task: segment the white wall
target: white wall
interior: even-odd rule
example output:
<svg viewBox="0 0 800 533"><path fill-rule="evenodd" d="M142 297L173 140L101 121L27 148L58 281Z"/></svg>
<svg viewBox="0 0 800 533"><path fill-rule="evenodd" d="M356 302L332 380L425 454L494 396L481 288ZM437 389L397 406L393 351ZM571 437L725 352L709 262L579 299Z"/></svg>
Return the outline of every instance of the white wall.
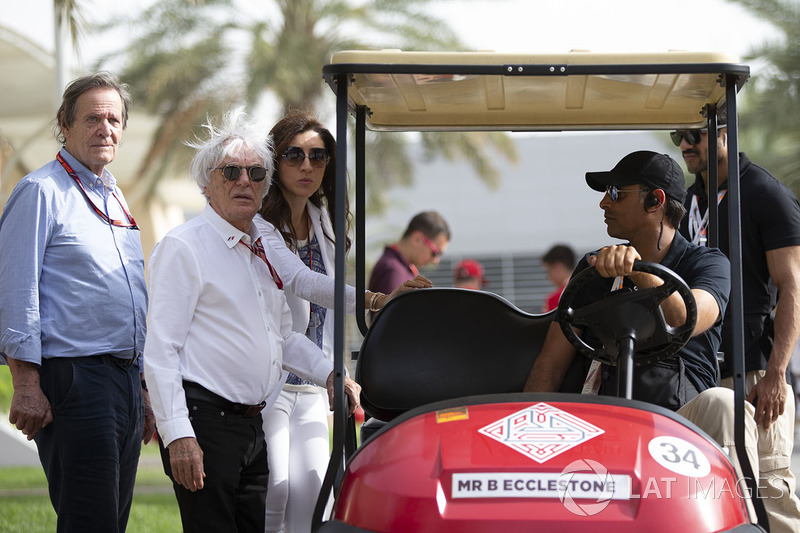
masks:
<svg viewBox="0 0 800 533"><path fill-rule="evenodd" d="M491 190L478 179L474 171L465 163L451 164L439 161L417 163L414 187L396 188L388 192L391 206L383 216L368 218L367 244L371 262L380 252L381 245L398 239L409 219L417 212L429 209L438 210L450 224L453 236L447 252L459 255L494 254L513 252L543 252L556 242L566 242L578 250L587 251L615 241L607 236L599 203L603 197L585 184L585 171L610 170L624 155L637 150L651 150L669 154L683 165L679 150L671 144L666 132L611 132L601 133L515 134L519 158L517 166L500 161L501 184L497 190ZM694 177L687 176L691 184Z"/></svg>

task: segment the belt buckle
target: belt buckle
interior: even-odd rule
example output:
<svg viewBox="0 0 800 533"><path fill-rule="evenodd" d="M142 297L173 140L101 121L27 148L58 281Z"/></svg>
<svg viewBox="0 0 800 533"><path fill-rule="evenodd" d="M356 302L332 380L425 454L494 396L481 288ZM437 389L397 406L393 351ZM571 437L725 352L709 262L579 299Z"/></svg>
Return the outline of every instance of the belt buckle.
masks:
<svg viewBox="0 0 800 533"><path fill-rule="evenodd" d="M248 406L244 413L241 415L245 418L249 418L254 417L260 413L266 405L265 400L260 403L261 404Z"/></svg>
<svg viewBox="0 0 800 533"><path fill-rule="evenodd" d="M134 365L138 358L137 356L133 356L132 358L128 359L119 359L119 364L122 366L130 366Z"/></svg>

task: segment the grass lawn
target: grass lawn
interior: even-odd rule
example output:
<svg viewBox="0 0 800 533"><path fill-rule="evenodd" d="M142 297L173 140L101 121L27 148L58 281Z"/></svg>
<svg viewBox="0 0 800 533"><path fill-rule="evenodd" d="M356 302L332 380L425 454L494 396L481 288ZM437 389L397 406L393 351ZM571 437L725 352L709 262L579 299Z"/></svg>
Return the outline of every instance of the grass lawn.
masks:
<svg viewBox="0 0 800 533"><path fill-rule="evenodd" d="M37 533L52 532L56 530L56 517L47 495L46 479L40 466L34 467L12 467L0 468L0 530L4 533ZM170 481L164 474L161 465L157 445L151 444L143 448L142 457L138 471L134 497L127 530L128 533L162 533L181 532L180 516Z"/></svg>

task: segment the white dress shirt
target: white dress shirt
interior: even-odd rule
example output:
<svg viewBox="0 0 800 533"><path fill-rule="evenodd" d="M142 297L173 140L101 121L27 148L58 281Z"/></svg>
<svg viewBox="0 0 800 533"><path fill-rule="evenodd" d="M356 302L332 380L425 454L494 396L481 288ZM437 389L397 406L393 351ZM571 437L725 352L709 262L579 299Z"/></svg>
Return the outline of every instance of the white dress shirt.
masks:
<svg viewBox="0 0 800 533"><path fill-rule="evenodd" d="M251 243L261 236L255 226L251 226L250 234L243 233L222 218L208 205L201 215L173 229L154 247L149 265L150 310L148 316L148 333L144 351L145 373L160 435L165 445L178 438L194 437L181 381L192 381L233 402L251 404L274 400L282 385L282 367L307 380L324 386L333 365L307 337L292 330L291 313L282 290L278 289L265 263L240 242Z"/></svg>

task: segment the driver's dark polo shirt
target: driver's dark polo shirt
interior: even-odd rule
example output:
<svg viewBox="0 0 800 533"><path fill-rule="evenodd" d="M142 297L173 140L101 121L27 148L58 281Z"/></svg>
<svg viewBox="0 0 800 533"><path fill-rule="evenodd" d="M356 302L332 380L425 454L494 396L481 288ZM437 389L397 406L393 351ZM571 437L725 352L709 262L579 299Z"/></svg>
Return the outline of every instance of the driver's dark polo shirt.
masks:
<svg viewBox="0 0 800 533"><path fill-rule="evenodd" d="M678 353L665 360L646 366L637 366L634 370L633 398L676 410L704 390L717 385L716 355L721 341L721 318L715 325L699 335L692 337ZM661 265L670 269L683 279L690 288L705 290L715 298L723 316L728 302L730 287L730 268L728 259L720 250L694 245L676 232L672 245ZM602 278L586 286L576 294L571 304L576 309L597 301L611 290L614 278ZM604 366L600 394L616 395L616 367ZM583 336L586 343L597 347L600 341L588 329ZM587 254L576 267L575 274L588 267ZM631 289L635 286L627 277L623 286Z"/></svg>

